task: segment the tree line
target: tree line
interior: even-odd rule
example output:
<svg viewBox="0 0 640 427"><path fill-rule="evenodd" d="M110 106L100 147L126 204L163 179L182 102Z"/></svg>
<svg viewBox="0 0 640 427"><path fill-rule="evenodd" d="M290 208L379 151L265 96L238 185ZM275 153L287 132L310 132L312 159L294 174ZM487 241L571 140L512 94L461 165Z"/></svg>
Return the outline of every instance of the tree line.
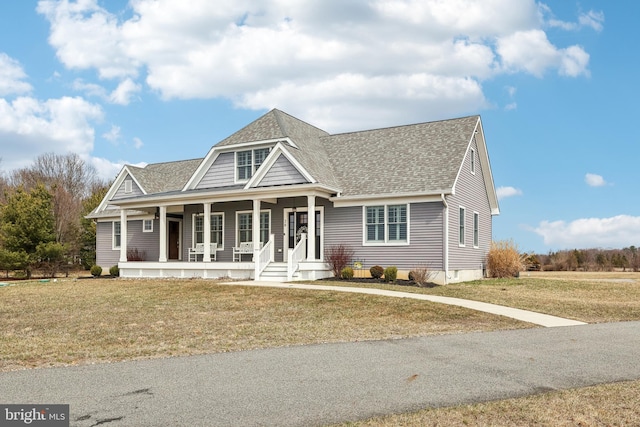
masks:
<svg viewBox="0 0 640 427"><path fill-rule="evenodd" d="M534 254L525 256L524 261L526 268L530 270L561 271L611 271L616 270L640 272L640 248L632 246L621 249L602 249L598 248L565 250L553 252L546 254Z"/></svg>
<svg viewBox="0 0 640 427"><path fill-rule="evenodd" d="M62 155L47 153L36 158L30 166L0 174L0 268L8 277L10 271L21 271L27 277L31 277L33 270L39 270L51 277L61 270L79 266L89 269L95 262L95 222L84 218L101 202L110 184L98 178L95 168L75 154Z"/></svg>

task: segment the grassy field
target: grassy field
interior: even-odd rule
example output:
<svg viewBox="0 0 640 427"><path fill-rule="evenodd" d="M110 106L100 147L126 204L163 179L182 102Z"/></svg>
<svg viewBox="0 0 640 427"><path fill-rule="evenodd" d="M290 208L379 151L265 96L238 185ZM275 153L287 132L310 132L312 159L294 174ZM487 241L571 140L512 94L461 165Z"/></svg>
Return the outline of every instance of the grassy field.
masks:
<svg viewBox="0 0 640 427"><path fill-rule="evenodd" d="M137 280L89 279L51 282L18 283L13 286L0 287L0 371L29 368L244 350L248 349L327 342L387 339L415 336L532 327L527 324L461 308L410 300L329 292L312 292L300 290L225 286L210 280Z"/></svg>
<svg viewBox="0 0 640 427"><path fill-rule="evenodd" d="M364 295L284 289L271 289L221 285L211 280L128 280L120 279L59 280L55 282L18 282L0 288L0 371L31 368L220 352L314 343L398 338L413 336L534 327L529 324L456 307L419 301ZM373 285L333 282L336 286L364 286L472 299L532 310L588 322L640 320L640 273L526 273L519 279L489 280L431 288L420 288L379 284ZM543 426L613 426L640 425L640 380L461 407L428 410L373 419L343 426L484 426L488 425Z"/></svg>

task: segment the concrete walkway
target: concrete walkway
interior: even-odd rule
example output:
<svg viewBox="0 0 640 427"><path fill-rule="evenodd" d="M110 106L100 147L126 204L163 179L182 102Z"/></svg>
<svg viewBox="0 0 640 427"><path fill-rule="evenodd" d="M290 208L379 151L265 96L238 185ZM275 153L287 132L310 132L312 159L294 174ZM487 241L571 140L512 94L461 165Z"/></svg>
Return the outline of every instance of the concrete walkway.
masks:
<svg viewBox="0 0 640 427"><path fill-rule="evenodd" d="M507 317L534 324L546 327L559 327L585 325L586 323L574 320L499 305L475 301L456 298L413 293L369 288L348 287L307 284L291 282L284 283L278 282L256 281L234 281L234 282L221 283L225 285L251 286L328 291L366 294L400 298L408 298L464 307L470 309Z"/></svg>

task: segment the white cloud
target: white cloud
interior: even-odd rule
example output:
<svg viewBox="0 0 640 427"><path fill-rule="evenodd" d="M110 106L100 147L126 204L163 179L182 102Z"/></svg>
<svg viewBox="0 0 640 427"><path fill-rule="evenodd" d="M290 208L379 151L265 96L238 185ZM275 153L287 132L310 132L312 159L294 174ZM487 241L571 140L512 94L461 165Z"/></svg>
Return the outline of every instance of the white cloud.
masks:
<svg viewBox="0 0 640 427"><path fill-rule="evenodd" d="M120 126L112 125L110 130L102 135L102 137L114 144L117 144L121 137L121 130Z"/></svg>
<svg viewBox="0 0 640 427"><path fill-rule="evenodd" d="M103 115L102 109L97 105L88 102L81 98L66 97L42 101L29 97L20 97L10 102L0 97L0 140L4 141L2 154L3 162L3 167L10 170L28 165L35 157L46 152L70 153L76 153L80 155L87 155L93 150L94 138L94 130L91 123L101 120ZM24 157L27 152L28 158Z"/></svg>
<svg viewBox="0 0 640 427"><path fill-rule="evenodd" d="M129 3L132 17L127 19L100 6L97 0L65 1L41 0L37 9L51 24L50 42L64 66L75 69L95 69L102 79L116 79L122 83L111 94L101 93L110 102L126 105L141 88L137 76L142 75L147 85L165 99L225 98L242 107L261 109L277 106L326 127L329 110L334 118L329 131L368 126L374 120L379 127L397 122L397 117L381 115L377 109L401 108L397 115L408 121L421 110L421 118L434 111L438 117L474 112L488 105L482 90L482 81L503 73L522 72L542 76L549 71L572 77L588 74L589 54L580 46L559 47L549 41L543 27L550 8L543 9L533 0L377 0L367 3L283 0L268 2L256 0L224 0L213 2L206 0L137 0ZM580 25L595 27L605 19L597 13L590 12L579 17ZM444 108L438 116L434 99Z"/></svg>
<svg viewBox="0 0 640 427"><path fill-rule="evenodd" d="M593 248L602 247L621 248L640 243L640 217L624 215L619 215L611 218L592 218L578 219L568 223L564 221L543 221L533 231L543 237L545 245L559 249L580 248Z"/></svg>
<svg viewBox="0 0 640 427"><path fill-rule="evenodd" d="M590 27L598 32L602 31L603 27L604 17L604 13L600 11L601 12L596 12L592 10L579 16L579 22L581 26L585 27Z"/></svg>
<svg viewBox="0 0 640 427"><path fill-rule="evenodd" d="M607 185L607 183L601 175L593 174L588 172L585 176L585 181L589 186L594 187L599 187Z"/></svg>
<svg viewBox="0 0 640 427"><path fill-rule="evenodd" d="M112 104L125 105L129 104L134 94L141 91L141 85L136 83L132 79L128 78L119 83L118 87L109 94L104 87L94 83L87 83L80 79L76 79L73 83L72 87L75 90L84 92L86 96L92 96L100 98Z"/></svg>
<svg viewBox="0 0 640 427"><path fill-rule="evenodd" d="M499 200L506 198L515 196L519 196L523 194L521 190L510 186L501 186L496 189L497 196Z"/></svg>
<svg viewBox="0 0 640 427"><path fill-rule="evenodd" d="M19 62L13 59L4 53L0 53L0 96L25 94L31 92L32 86L28 83L24 81L27 77L27 76Z"/></svg>
<svg viewBox="0 0 640 427"><path fill-rule="evenodd" d="M133 140L134 147L137 149L141 149L144 145L141 139L137 137L134 137Z"/></svg>

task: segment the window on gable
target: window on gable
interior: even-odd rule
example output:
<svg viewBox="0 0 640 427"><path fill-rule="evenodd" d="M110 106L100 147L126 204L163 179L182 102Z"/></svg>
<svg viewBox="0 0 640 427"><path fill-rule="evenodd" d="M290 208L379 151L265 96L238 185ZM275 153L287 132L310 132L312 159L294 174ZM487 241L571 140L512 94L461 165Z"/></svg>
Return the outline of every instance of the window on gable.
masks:
<svg viewBox="0 0 640 427"><path fill-rule="evenodd" d="M128 179L124 181L124 192L128 194L133 192L132 184L132 180L130 179Z"/></svg>
<svg viewBox="0 0 640 427"><path fill-rule="evenodd" d="M258 149L241 151L236 153L237 179L239 181L245 181L250 179L267 157L269 153L269 148Z"/></svg>
<svg viewBox="0 0 640 427"><path fill-rule="evenodd" d="M464 247L465 243L465 208L461 207L459 209L459 245Z"/></svg>
<svg viewBox="0 0 640 427"><path fill-rule="evenodd" d="M143 232L149 233L147 232L153 232L153 220L151 219L146 219L144 220L143 221Z"/></svg>
<svg viewBox="0 0 640 427"><path fill-rule="evenodd" d="M113 222L112 233L112 248L115 249L119 249L121 246L121 222L119 221L115 221Z"/></svg>
<svg viewBox="0 0 640 427"><path fill-rule="evenodd" d="M403 244L408 242L408 205L403 204L401 205L392 205L370 206L365 207L364 219L365 223L365 244Z"/></svg>
<svg viewBox="0 0 640 427"><path fill-rule="evenodd" d="M475 212L474 211L473 218L473 244L475 248L479 247L479 213Z"/></svg>
<svg viewBox="0 0 640 427"><path fill-rule="evenodd" d="M475 164L475 151L476 150L472 149L470 151L470 169L472 174L475 174L476 165Z"/></svg>

